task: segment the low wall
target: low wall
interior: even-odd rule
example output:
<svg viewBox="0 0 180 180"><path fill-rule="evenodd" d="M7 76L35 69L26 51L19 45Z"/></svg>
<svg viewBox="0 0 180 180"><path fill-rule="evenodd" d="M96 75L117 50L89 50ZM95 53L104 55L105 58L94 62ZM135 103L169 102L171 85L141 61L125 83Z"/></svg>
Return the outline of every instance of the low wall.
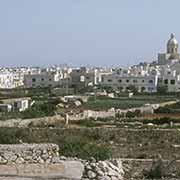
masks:
<svg viewBox="0 0 180 180"><path fill-rule="evenodd" d="M54 116L40 118L24 119L11 119L3 121L0 121L0 127L10 127L8 128L13 127L26 128L30 126L44 126L48 125L47 126L52 124L53 125L60 122L64 122L64 118L59 115Z"/></svg>
<svg viewBox="0 0 180 180"><path fill-rule="evenodd" d="M122 164L120 159L118 160L113 160L96 162L92 157L90 161L81 160L76 158L70 158L60 157L58 153L59 149L58 145L54 144L17 144L15 145L0 145L0 180L3 176L5 180L9 177L24 178L29 178L33 179L42 178L46 178L50 179L57 178L59 179L62 178L78 180L83 179L93 179L91 178L105 179L122 180L124 172L122 168Z"/></svg>
<svg viewBox="0 0 180 180"><path fill-rule="evenodd" d="M82 163L78 161L62 161L58 163L54 163L46 164L48 163L42 164L38 163L34 164L12 164L0 165L0 180L2 176L4 179L10 177L17 177L17 179L23 178L32 178L38 180L36 179L47 178L48 176L48 179L60 178L73 179L80 180L82 176L84 169L84 167Z"/></svg>
<svg viewBox="0 0 180 180"><path fill-rule="evenodd" d="M15 144L13 145L0 145L0 164L10 164L14 163L18 164L31 163L51 163L55 161L59 156L59 149L58 145L54 144Z"/></svg>
<svg viewBox="0 0 180 180"><path fill-rule="evenodd" d="M20 179L20 177L27 178L29 177L38 179L36 178L38 177L53 178L58 177L58 178L62 177L70 179L81 179L84 170L84 166L80 160L62 160L59 156L59 149L58 145L54 144L46 143L48 144L24 144L4 145L0 145L0 180L2 176L3 177L5 178L11 177L15 177Z"/></svg>

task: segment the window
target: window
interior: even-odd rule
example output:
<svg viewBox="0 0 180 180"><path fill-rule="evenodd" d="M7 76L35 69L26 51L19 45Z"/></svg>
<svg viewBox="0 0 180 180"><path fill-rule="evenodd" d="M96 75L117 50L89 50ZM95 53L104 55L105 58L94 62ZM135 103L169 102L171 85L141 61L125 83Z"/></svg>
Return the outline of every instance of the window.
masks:
<svg viewBox="0 0 180 180"><path fill-rule="evenodd" d="M50 79L49 77L49 81L52 81L51 77Z"/></svg>
<svg viewBox="0 0 180 180"><path fill-rule="evenodd" d="M120 83L123 81L120 79L117 81Z"/></svg>
<svg viewBox="0 0 180 180"><path fill-rule="evenodd" d="M134 78L133 83L137 83L137 80L135 79Z"/></svg>
<svg viewBox="0 0 180 180"><path fill-rule="evenodd" d="M32 82L36 82L36 79L34 78L33 77Z"/></svg>
<svg viewBox="0 0 180 180"><path fill-rule="evenodd" d="M112 82L112 79L108 79L108 82Z"/></svg>
<svg viewBox="0 0 180 180"><path fill-rule="evenodd" d="M174 85L175 84L175 80L171 80L170 83L172 85Z"/></svg>
<svg viewBox="0 0 180 180"><path fill-rule="evenodd" d="M83 76L80 76L80 82L85 82L85 76L81 75Z"/></svg>
<svg viewBox="0 0 180 180"><path fill-rule="evenodd" d="M164 84L168 84L168 79L165 79L164 82Z"/></svg>
<svg viewBox="0 0 180 180"><path fill-rule="evenodd" d="M143 79L142 82L143 83L146 81Z"/></svg>
<svg viewBox="0 0 180 180"><path fill-rule="evenodd" d="M101 81L104 82L104 77L102 77Z"/></svg>
<svg viewBox="0 0 180 180"><path fill-rule="evenodd" d="M127 78L126 82L129 83L129 80Z"/></svg>
<svg viewBox="0 0 180 180"><path fill-rule="evenodd" d="M149 80L149 84L150 82L152 85L153 81L154 80Z"/></svg>
<svg viewBox="0 0 180 180"><path fill-rule="evenodd" d="M41 78L41 81L44 81L44 78Z"/></svg>

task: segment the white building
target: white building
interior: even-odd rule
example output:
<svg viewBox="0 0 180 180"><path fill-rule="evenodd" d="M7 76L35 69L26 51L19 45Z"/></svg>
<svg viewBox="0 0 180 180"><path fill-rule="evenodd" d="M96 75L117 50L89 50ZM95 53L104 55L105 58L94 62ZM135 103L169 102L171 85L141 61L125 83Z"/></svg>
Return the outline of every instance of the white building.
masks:
<svg viewBox="0 0 180 180"><path fill-rule="evenodd" d="M105 87L110 87L116 90L124 91L128 91L132 88L130 87L134 87L136 88L138 92L156 92L157 90L157 88L158 76L154 75L144 75L146 76L138 75L139 76L131 75L124 75L124 76L116 74L112 74L110 75L106 75L102 76L102 80L101 85Z"/></svg>
<svg viewBox="0 0 180 180"><path fill-rule="evenodd" d="M15 76L11 73L9 73L3 72L5 73L0 73L0 88L3 89L8 89L15 88L14 77Z"/></svg>
<svg viewBox="0 0 180 180"><path fill-rule="evenodd" d="M3 110L5 111L7 110L8 112L12 110L15 111L24 111L29 108L31 100L31 98L27 97L23 97L25 98L19 98L5 99L1 100L1 104L0 104L2 112Z"/></svg>
<svg viewBox="0 0 180 180"><path fill-rule="evenodd" d="M30 88L47 87L53 87L58 86L60 80L60 76L59 73L53 72L42 72L38 74L29 74L24 76L24 84L25 88Z"/></svg>

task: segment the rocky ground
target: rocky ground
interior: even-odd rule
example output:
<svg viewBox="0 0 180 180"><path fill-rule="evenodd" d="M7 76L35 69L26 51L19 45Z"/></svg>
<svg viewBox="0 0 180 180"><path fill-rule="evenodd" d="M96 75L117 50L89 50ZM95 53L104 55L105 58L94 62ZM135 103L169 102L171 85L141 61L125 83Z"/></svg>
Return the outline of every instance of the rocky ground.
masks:
<svg viewBox="0 0 180 180"><path fill-rule="evenodd" d="M122 167L122 163L121 160L114 159L107 161L100 161L96 162L96 161L92 159L91 161L87 161L85 164L85 168L82 180L96 179L101 180L105 180L103 179L110 180L122 180L123 178L124 172Z"/></svg>
<svg viewBox="0 0 180 180"><path fill-rule="evenodd" d="M101 161L97 162L92 157L90 161L81 160L76 158L66 158L62 156L59 156L59 148L56 144L52 144L34 144L4 145L0 145L0 180L34 180L49 179L47 180L64 179L79 180L81 179L86 180L90 179L109 180L119 180L123 179L123 172L121 160L117 160Z"/></svg>

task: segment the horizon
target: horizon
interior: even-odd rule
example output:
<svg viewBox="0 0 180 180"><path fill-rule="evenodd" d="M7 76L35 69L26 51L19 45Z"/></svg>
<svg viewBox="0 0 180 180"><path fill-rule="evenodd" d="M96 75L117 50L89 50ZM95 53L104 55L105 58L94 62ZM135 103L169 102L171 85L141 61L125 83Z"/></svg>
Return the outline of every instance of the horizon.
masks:
<svg viewBox="0 0 180 180"><path fill-rule="evenodd" d="M125 1L120 0L101 0L97 1L93 0L64 0L60 1L56 0L52 1L48 0L33 0L29 1L21 0L5 0L7 1L0 0L0 18L1 22L0 37L0 47L1 51L0 55L1 63L1 67L39 66L40 67L67 64L71 66L93 66L126 67L143 62L151 62L157 60L157 54L166 51L166 44L171 33L175 33L176 40L180 40L180 29L177 25L176 17L178 17L178 13L180 2L177 0L165 2L162 0L152 0L148 1L140 0L133 2L129 0Z"/></svg>

